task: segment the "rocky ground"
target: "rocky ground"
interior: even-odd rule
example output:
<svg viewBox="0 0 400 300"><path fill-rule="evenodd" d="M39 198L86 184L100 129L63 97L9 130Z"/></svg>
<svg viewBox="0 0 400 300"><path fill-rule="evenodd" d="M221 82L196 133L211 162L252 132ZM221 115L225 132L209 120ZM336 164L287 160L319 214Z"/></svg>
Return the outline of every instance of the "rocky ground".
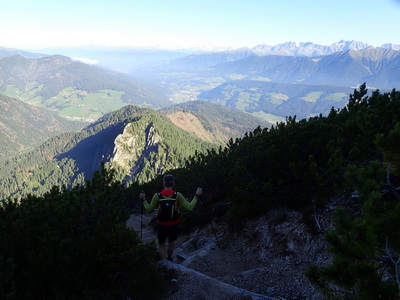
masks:
<svg viewBox="0 0 400 300"><path fill-rule="evenodd" d="M323 298L319 291L315 289L304 275L305 271L310 263L321 265L328 263L331 259L323 239L323 233L330 225L331 210L327 209L324 214L319 216L315 221L320 229L318 233L311 233L309 228L303 222L300 213L281 210L272 212L266 215L248 222L241 230L232 231L222 219L212 222L214 230L209 224L188 234L182 234L177 242L177 247L174 254L174 262L160 261L159 266L165 270L171 270L168 280L169 292L161 298L166 300L181 299L264 299L299 299L318 300ZM142 220L143 225L142 232L143 240L148 241L155 239L155 233L151 224L152 215L145 215ZM140 228L140 215L132 215L129 224L135 228Z"/></svg>

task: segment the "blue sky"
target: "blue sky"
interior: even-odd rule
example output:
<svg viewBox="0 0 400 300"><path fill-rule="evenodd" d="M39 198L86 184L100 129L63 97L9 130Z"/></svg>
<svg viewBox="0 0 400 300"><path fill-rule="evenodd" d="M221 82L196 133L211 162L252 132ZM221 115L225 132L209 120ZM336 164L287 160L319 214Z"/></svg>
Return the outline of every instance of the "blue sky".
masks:
<svg viewBox="0 0 400 300"><path fill-rule="evenodd" d="M49 47L95 45L99 46L170 47L252 47L259 44L274 45L288 41L299 42L312 42L325 45L330 45L341 40L353 40L365 42L374 46L379 46L385 43L400 44L400 0L337 0L333 1L315 0L172 0L72 0L65 1L43 0L5 0L0 10L0 46L23 49L43 49Z"/></svg>

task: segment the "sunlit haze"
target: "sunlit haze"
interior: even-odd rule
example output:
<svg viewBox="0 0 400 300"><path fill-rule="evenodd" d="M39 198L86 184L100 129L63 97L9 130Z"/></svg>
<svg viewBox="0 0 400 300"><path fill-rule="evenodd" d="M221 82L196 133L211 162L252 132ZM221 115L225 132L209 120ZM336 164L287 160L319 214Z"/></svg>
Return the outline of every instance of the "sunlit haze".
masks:
<svg viewBox="0 0 400 300"><path fill-rule="evenodd" d="M23 49L44 49L50 47L94 45L98 46L119 47L123 46L136 47L184 48L193 47L207 48L220 47L251 47L261 44L274 45L285 42L311 42L324 45L330 45L341 40L349 41L354 40L364 42L373 46L380 46L385 43L400 44L400 2L395 0L340 0L334 1L300 0L283 0L279 1L261 0L145 0L116 0L112 1L76 0L65 1L43 0L14 0L3 3L0 13L0 46Z"/></svg>

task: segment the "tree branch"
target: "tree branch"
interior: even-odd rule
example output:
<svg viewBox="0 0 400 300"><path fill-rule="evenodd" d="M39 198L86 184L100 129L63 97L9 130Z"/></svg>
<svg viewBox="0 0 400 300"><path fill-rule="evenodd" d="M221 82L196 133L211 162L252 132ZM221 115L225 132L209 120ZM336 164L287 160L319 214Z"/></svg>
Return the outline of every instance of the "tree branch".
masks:
<svg viewBox="0 0 400 300"><path fill-rule="evenodd" d="M397 260L397 261L394 259L389 250L388 243L388 237L386 237L386 253L394 265L395 269L395 271L396 279L399 291L400 291L400 255Z"/></svg>

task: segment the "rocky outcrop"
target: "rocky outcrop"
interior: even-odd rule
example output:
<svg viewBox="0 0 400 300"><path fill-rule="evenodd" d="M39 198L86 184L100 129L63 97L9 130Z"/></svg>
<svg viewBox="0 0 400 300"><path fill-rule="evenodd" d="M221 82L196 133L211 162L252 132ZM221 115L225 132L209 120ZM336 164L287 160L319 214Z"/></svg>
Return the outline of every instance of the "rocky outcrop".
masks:
<svg viewBox="0 0 400 300"><path fill-rule="evenodd" d="M164 157L168 155L168 151L159 151L161 137L156 130L153 122L147 123L141 122L143 123L129 123L125 128L122 134L118 135L115 141L115 145L113 153L113 157L111 161L114 167L122 169L126 175L123 182L125 182L136 177L143 169L145 165L145 161L150 161L150 165L156 174L162 172L164 166L161 162L165 161L166 157L151 161L151 153L164 153Z"/></svg>

